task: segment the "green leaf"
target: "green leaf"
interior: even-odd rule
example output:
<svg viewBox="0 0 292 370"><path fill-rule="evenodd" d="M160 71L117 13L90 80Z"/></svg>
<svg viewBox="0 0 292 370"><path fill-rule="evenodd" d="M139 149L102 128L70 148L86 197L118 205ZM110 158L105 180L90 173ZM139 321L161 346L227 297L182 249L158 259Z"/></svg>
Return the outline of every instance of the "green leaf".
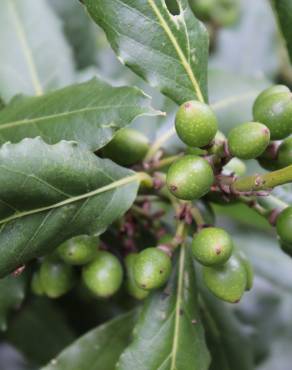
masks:
<svg viewBox="0 0 292 370"><path fill-rule="evenodd" d="M201 299L202 311L206 328L208 343L212 357L212 361L210 370L231 370L235 369L242 370L249 370L253 369L253 353L249 335L245 327L239 322L230 308L219 300L207 292L203 287Z"/></svg>
<svg viewBox="0 0 292 370"><path fill-rule="evenodd" d="M280 247L275 235L270 236L259 232L251 232L248 230L249 236L247 240L246 235L246 229L241 232L238 232L235 236L235 241L238 246L243 249L251 260L252 263L257 275L264 278L274 285L281 289L290 293L291 292L292 278L292 259L280 249ZM271 268L271 266L277 266L280 268Z"/></svg>
<svg viewBox="0 0 292 370"><path fill-rule="evenodd" d="M146 302L134 331L134 340L121 356L116 369L123 370L127 370L131 369L140 370L204 370L209 368L210 360L209 354L206 346L203 326L199 315L198 300L198 295L195 274L192 262L186 247L181 247L178 260L169 283L164 291L154 293Z"/></svg>
<svg viewBox="0 0 292 370"><path fill-rule="evenodd" d="M35 139L25 139L18 144L5 143L0 149L0 277L33 258L41 255L57 247L60 243L73 236L83 234L101 234L116 219L128 210L135 198L140 178L140 175L118 166L111 161L100 159L90 152L81 148L74 142L63 141L52 146L43 142L39 137Z"/></svg>
<svg viewBox="0 0 292 370"><path fill-rule="evenodd" d="M56 16L47 4L45 0L1 0L0 5L0 52L1 58L0 81L0 90L6 102L13 96L18 93L24 93L34 95L40 95L45 91L51 90L65 85L74 81L74 69L70 50L67 45L61 30L61 26L59 21Z"/></svg>
<svg viewBox="0 0 292 370"><path fill-rule="evenodd" d="M66 37L73 49L74 54L77 66L80 69L96 64L96 56L98 48L97 47L96 37L97 31L93 22L82 8L82 4L78 1L51 0L48 2L63 21L64 31Z"/></svg>
<svg viewBox="0 0 292 370"><path fill-rule="evenodd" d="M91 150L97 150L109 142L117 130L127 125L135 118L144 114L157 114L149 106L149 98L139 89L132 87L113 87L98 79L92 79L91 81L66 87L39 97L17 97L0 112L0 144L8 141L17 142L26 137L33 137L40 136L47 142L52 144L58 142L62 139L69 140L76 140Z"/></svg>
<svg viewBox="0 0 292 370"><path fill-rule="evenodd" d="M79 370L83 369L100 370L113 370L118 359L122 351L129 342L134 323L135 315L131 312L120 316L102 325L91 331L79 339L63 351L59 356L54 359L45 367L39 370Z"/></svg>
<svg viewBox="0 0 292 370"><path fill-rule="evenodd" d="M13 309L18 309L23 300L25 295L25 279L23 275L18 276L9 276L3 279L0 279L0 330L3 331L7 329L7 320L9 312Z"/></svg>
<svg viewBox="0 0 292 370"><path fill-rule="evenodd" d="M39 365L47 363L51 358L59 353L62 349L70 344L75 338L73 331L69 326L63 313L53 301L46 298L36 298L27 303L10 324L9 329L7 333L6 338L14 347L21 351L30 362Z"/></svg>
<svg viewBox="0 0 292 370"><path fill-rule="evenodd" d="M279 25L285 40L287 48L291 62L292 62L292 26L291 28L292 20L292 4L290 0L272 0L272 3L278 17Z"/></svg>
<svg viewBox="0 0 292 370"><path fill-rule="evenodd" d="M168 10L164 0L150 0L144 1L134 0L83 0L95 22L103 28L112 47L118 56L119 60L148 82L151 86L156 87L163 93L179 104L192 99L207 100L207 70L208 48L208 37L205 27L193 15L186 0L179 1L180 11L179 16L173 16Z"/></svg>

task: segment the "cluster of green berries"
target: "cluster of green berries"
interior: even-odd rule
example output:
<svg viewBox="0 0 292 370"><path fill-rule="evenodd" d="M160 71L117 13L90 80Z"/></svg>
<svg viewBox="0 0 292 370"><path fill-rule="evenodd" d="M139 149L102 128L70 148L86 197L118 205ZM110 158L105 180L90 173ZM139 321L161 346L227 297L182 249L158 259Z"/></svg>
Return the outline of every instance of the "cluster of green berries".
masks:
<svg viewBox="0 0 292 370"><path fill-rule="evenodd" d="M234 248L232 239L224 229L213 227L203 228L203 229L197 233L192 242L192 251L193 255L198 262L203 265L203 279L208 289L219 298L230 303L235 303L239 301L246 290L250 290L253 283L253 271L250 263L242 252Z"/></svg>
<svg viewBox="0 0 292 370"><path fill-rule="evenodd" d="M292 139L290 136L292 133L292 94L288 87L281 85L276 85L263 91L257 98L253 107L253 112L254 118L265 124L269 128L272 141L269 146L258 159L259 162L262 167L268 170L274 170L283 168L292 164Z"/></svg>
<svg viewBox="0 0 292 370"><path fill-rule="evenodd" d="M44 258L40 265L39 269L34 272L31 282L31 286L34 293L38 295L46 295L51 298L57 298L69 292L73 286L77 276L76 266L81 267L81 275L83 283L94 296L101 298L106 298L111 296L117 292L123 283L124 270L120 261L116 256L109 252L99 249L99 239L95 237L85 236L78 236L67 241L58 247L56 252L51 255ZM125 284L129 294L138 299L142 299L146 298L151 290L159 288L167 282L171 271L171 259L165 252L158 248L150 248L143 249L140 253L133 253L126 255L125 262L126 277Z"/></svg>

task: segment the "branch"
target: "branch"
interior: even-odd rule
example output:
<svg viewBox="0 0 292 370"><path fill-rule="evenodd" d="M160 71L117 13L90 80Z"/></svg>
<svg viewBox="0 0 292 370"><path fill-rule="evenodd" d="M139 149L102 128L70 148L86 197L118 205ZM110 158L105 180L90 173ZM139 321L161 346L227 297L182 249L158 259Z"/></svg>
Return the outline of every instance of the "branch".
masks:
<svg viewBox="0 0 292 370"><path fill-rule="evenodd" d="M256 175L240 178L234 181L234 183L230 186L231 192L237 194L241 192L254 192L262 190L268 190L272 189L277 186L292 182L292 165L289 166L282 169L265 174L261 175Z"/></svg>

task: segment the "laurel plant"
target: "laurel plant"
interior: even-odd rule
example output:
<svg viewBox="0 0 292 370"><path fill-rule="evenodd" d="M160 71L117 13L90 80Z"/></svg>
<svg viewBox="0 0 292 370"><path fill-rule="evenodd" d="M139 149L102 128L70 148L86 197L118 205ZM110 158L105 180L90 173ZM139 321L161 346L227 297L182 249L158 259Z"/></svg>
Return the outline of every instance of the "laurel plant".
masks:
<svg viewBox="0 0 292 370"><path fill-rule="evenodd" d="M292 70L288 60L292 53L292 9L289 0L272 1L263 8L270 14L276 33L276 18L283 37L278 39L285 57L275 73L259 78L250 72L251 78L240 72L240 64L232 71L229 53L225 58L226 69L211 69L222 57L225 31L236 39L246 13L255 15L257 4L249 4L248 11L240 0L84 0L80 1L20 0L3 0L0 4L0 282L0 322L3 344L12 346L26 360L18 369L65 370L226 370L277 369L268 363L276 334L287 325L279 308L281 300L291 302L292 212L291 198L292 168ZM247 56L234 50L234 58ZM260 35L253 31L250 43ZM289 346L291 342L282 335L281 340ZM278 365L277 370L286 369L285 365Z"/></svg>

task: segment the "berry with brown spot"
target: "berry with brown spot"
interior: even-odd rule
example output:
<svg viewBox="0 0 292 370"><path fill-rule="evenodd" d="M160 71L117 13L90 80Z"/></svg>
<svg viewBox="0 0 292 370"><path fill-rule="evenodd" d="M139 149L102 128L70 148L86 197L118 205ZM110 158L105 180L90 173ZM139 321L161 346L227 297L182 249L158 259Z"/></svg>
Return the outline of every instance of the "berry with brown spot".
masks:
<svg viewBox="0 0 292 370"><path fill-rule="evenodd" d="M232 253L233 247L233 243L231 238L227 232L223 229L214 227L209 227L201 230L194 238L192 242L192 252L196 260L202 264L206 266L215 266L223 264L227 262L230 257Z"/></svg>

